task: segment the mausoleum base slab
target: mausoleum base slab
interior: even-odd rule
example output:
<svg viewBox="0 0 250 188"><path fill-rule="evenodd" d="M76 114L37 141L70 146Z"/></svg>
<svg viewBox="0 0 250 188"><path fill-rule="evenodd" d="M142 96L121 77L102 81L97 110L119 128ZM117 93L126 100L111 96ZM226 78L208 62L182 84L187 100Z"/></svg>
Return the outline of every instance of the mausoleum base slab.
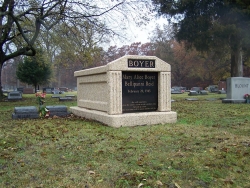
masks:
<svg viewBox="0 0 250 188"><path fill-rule="evenodd" d="M246 103L246 100L244 99L222 99L222 103Z"/></svg>
<svg viewBox="0 0 250 188"><path fill-rule="evenodd" d="M70 111L74 114L78 116L87 118L88 119L92 119L102 123L109 126L117 128L122 127L128 127L144 125L152 125L170 123L176 123L177 119L177 113L172 111L168 112L153 112L133 113L128 113L116 115L110 115L104 112L95 110L90 110L85 108L77 107L70 107Z"/></svg>

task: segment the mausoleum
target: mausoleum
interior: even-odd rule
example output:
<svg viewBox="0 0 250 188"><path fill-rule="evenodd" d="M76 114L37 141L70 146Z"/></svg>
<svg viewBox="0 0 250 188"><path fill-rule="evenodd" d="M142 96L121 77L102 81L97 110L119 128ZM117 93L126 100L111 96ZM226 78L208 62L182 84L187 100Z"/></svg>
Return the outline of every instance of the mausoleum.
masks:
<svg viewBox="0 0 250 188"><path fill-rule="evenodd" d="M154 56L132 56L130 55L122 57L107 64L107 65L75 72L74 75L77 79L77 106L70 108L71 112L76 115L101 122L109 126L115 127L159 124L172 123L176 123L178 113L171 111L171 68L169 64Z"/></svg>

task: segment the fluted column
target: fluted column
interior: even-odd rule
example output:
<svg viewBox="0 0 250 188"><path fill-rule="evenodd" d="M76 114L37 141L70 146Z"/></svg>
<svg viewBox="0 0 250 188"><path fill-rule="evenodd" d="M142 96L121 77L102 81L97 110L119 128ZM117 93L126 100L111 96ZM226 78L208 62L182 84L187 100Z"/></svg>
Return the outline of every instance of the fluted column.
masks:
<svg viewBox="0 0 250 188"><path fill-rule="evenodd" d="M158 96L158 111L171 111L171 73L169 72L160 72L159 75L159 79Z"/></svg>
<svg viewBox="0 0 250 188"><path fill-rule="evenodd" d="M106 74L108 74L108 91L109 95L108 102L108 114L112 115L115 114L122 114L122 72L120 71L110 71Z"/></svg>

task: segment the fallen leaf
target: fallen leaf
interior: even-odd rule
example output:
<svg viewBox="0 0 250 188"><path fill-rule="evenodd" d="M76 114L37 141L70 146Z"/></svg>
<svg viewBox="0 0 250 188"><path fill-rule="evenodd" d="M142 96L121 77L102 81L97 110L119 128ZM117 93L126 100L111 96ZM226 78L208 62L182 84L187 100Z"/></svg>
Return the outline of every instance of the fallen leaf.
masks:
<svg viewBox="0 0 250 188"><path fill-rule="evenodd" d="M145 173L146 172L140 171L135 171L135 173L141 175Z"/></svg>
<svg viewBox="0 0 250 188"><path fill-rule="evenodd" d="M2 175L8 172L4 171L0 171L0 175Z"/></svg>
<svg viewBox="0 0 250 188"><path fill-rule="evenodd" d="M88 171L90 175L91 174L95 174L95 172L93 171Z"/></svg>
<svg viewBox="0 0 250 188"><path fill-rule="evenodd" d="M137 165L139 166L143 166L143 165L142 161L137 161Z"/></svg>
<svg viewBox="0 0 250 188"><path fill-rule="evenodd" d="M142 183L141 182L138 186L138 188L142 187L144 184Z"/></svg>
<svg viewBox="0 0 250 188"><path fill-rule="evenodd" d="M163 183L161 181L157 180L156 183L158 186L163 186Z"/></svg>
<svg viewBox="0 0 250 188"><path fill-rule="evenodd" d="M176 183L173 184L177 187L175 188L182 188Z"/></svg>

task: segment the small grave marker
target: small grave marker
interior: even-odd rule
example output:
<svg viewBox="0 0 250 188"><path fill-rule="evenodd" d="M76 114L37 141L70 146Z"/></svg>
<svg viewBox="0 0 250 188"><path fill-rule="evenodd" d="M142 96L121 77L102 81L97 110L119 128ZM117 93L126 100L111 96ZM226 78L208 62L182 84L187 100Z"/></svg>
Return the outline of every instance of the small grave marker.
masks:
<svg viewBox="0 0 250 188"><path fill-rule="evenodd" d="M76 96L74 95L65 95L65 97L70 97L74 98Z"/></svg>
<svg viewBox="0 0 250 188"><path fill-rule="evenodd" d="M200 95L208 95L208 91L205 90L201 90L200 93Z"/></svg>
<svg viewBox="0 0 250 188"><path fill-rule="evenodd" d="M49 110L50 114L50 117L53 117L55 115L60 117L62 116L66 116L70 114L67 110L67 106L63 105L56 105L54 106L47 106L45 107Z"/></svg>
<svg viewBox="0 0 250 188"><path fill-rule="evenodd" d="M12 119L32 119L39 118L39 116L38 109L34 106L26 106L24 107L15 107L14 109L14 113L12 115Z"/></svg>
<svg viewBox="0 0 250 188"><path fill-rule="evenodd" d="M220 90L219 89L218 94L226 94L226 91L224 90Z"/></svg>
<svg viewBox="0 0 250 188"><path fill-rule="evenodd" d="M198 99L196 98L186 98L187 101L198 101Z"/></svg>
<svg viewBox="0 0 250 188"><path fill-rule="evenodd" d="M214 98L208 98L205 100L210 101L216 101L218 99Z"/></svg>
<svg viewBox="0 0 250 188"><path fill-rule="evenodd" d="M72 101L73 100L72 97L61 97L60 96L59 101Z"/></svg>
<svg viewBox="0 0 250 188"><path fill-rule="evenodd" d="M18 90L17 91L21 92L22 93L23 93L23 89L25 88L21 87L16 89Z"/></svg>
<svg viewBox="0 0 250 188"><path fill-rule="evenodd" d="M23 88L23 94L33 94L34 93L34 89L32 88Z"/></svg>
<svg viewBox="0 0 250 188"><path fill-rule="evenodd" d="M189 95L188 93L189 96L194 96L198 95L198 92L196 91L189 91Z"/></svg>
<svg viewBox="0 0 250 188"><path fill-rule="evenodd" d="M58 95L52 95L51 98L60 98L62 96Z"/></svg>
<svg viewBox="0 0 250 188"><path fill-rule="evenodd" d="M8 100L22 100L22 92L16 91L11 91L13 92L9 92L8 95Z"/></svg>

